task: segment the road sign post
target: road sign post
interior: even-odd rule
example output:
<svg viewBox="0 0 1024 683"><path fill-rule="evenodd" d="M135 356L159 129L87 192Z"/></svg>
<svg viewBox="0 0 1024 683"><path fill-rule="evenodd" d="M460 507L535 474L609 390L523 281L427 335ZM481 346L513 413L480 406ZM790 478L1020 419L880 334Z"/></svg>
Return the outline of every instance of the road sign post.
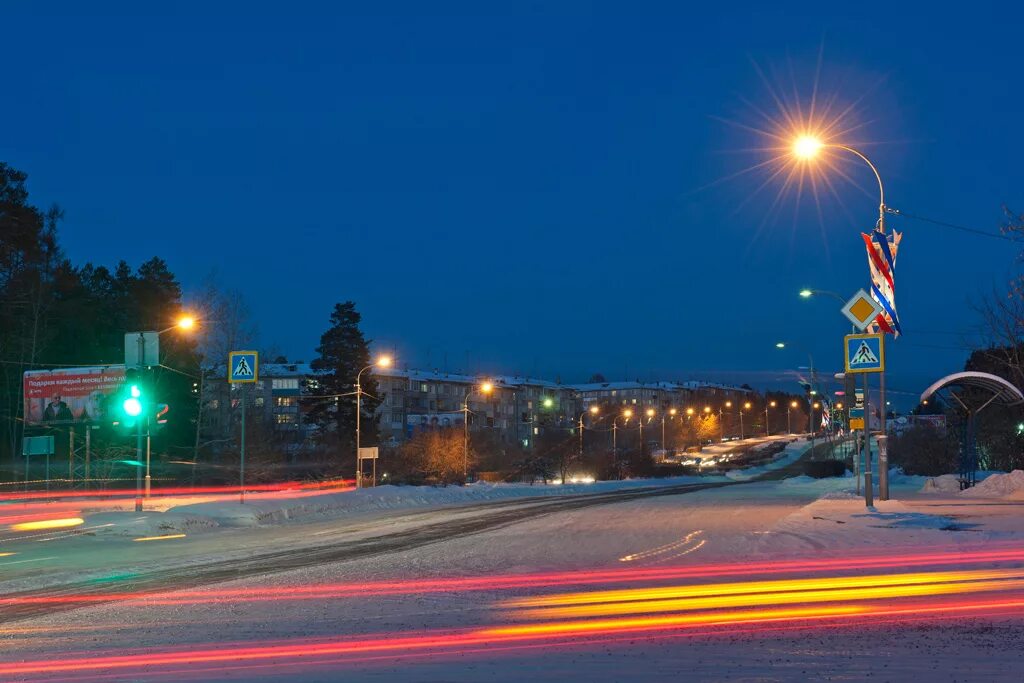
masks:
<svg viewBox="0 0 1024 683"><path fill-rule="evenodd" d="M873 479L871 461L871 447L870 443L871 425L868 389L868 376L872 373L885 373L885 347L883 334L851 334L844 337L845 372L849 374L856 373L864 375L863 393L856 393L855 405L851 412L850 425L851 429L858 427L864 430L864 470L865 502L868 507L873 506ZM880 444L879 473L879 497L883 500L888 499L888 479L887 464L882 456ZM885 410L884 399L880 409Z"/></svg>
<svg viewBox="0 0 1024 683"><path fill-rule="evenodd" d="M255 384L258 380L258 351L231 351L229 355L228 370L228 380L230 384L240 384L241 397L240 401L241 411L240 460L239 474L240 490L240 503L244 503L245 461L246 433L246 399L247 389L246 384Z"/></svg>
<svg viewBox="0 0 1024 683"><path fill-rule="evenodd" d="M376 487L376 466L379 453L378 447L360 447L358 450L358 457L357 468L360 481L363 476L363 472L362 461L366 459L372 460L372 486ZM361 487L361 481L357 484Z"/></svg>

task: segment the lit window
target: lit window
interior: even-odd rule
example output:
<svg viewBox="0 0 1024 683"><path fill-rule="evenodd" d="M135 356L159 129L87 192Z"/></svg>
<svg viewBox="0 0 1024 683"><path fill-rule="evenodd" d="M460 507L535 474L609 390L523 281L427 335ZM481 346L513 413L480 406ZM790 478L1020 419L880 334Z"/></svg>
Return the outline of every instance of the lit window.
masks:
<svg viewBox="0 0 1024 683"><path fill-rule="evenodd" d="M263 407L264 405L264 397L260 396L255 398L255 406L258 407Z"/></svg>

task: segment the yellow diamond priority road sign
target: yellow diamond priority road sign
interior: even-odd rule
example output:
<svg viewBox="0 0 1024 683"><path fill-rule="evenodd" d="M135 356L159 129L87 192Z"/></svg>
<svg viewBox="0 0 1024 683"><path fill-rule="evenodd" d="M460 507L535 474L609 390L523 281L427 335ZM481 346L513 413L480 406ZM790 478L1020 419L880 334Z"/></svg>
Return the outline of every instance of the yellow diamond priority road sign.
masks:
<svg viewBox="0 0 1024 683"><path fill-rule="evenodd" d="M882 311L882 307L861 288L854 295L842 308L841 311L851 322L857 329L863 331L871 324Z"/></svg>

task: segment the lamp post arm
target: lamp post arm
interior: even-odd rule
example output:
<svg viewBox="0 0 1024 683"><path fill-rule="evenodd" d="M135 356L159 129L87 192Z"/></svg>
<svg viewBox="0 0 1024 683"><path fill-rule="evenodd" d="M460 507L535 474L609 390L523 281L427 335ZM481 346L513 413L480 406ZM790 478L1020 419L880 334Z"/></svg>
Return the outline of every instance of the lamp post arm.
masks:
<svg viewBox="0 0 1024 683"><path fill-rule="evenodd" d="M866 163L875 175L879 189L880 198L879 209L879 229L884 232L884 219L886 208L884 197L884 189L881 177L875 165L861 152L851 147L843 145L832 145L835 147L854 154Z"/></svg>

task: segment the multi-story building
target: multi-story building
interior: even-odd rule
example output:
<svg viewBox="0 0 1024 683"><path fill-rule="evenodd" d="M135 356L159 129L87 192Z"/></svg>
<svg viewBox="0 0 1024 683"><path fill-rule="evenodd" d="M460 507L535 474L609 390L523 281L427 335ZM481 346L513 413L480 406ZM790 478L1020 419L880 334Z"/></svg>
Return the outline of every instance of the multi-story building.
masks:
<svg viewBox="0 0 1024 683"><path fill-rule="evenodd" d="M544 380L513 376L477 376L433 371L374 368L381 402L378 409L380 435L383 443L393 445L412 437L418 430L448 426L463 426L467 404L471 428L493 429L503 442L517 442L528 449L545 427L563 426L573 423L580 405L575 392L569 387ZM489 392L482 391L486 382L491 388Z"/></svg>
<svg viewBox="0 0 1024 683"><path fill-rule="evenodd" d="M234 426L240 418L241 392L246 390L247 420L257 420L269 428L277 442L290 452L296 452L311 447L311 437L315 428L305 421L301 397L305 394L307 378L312 372L306 363L261 363L258 372L258 381L252 384L227 384L225 366L207 369L203 392L203 433L213 440L226 438L232 434Z"/></svg>

